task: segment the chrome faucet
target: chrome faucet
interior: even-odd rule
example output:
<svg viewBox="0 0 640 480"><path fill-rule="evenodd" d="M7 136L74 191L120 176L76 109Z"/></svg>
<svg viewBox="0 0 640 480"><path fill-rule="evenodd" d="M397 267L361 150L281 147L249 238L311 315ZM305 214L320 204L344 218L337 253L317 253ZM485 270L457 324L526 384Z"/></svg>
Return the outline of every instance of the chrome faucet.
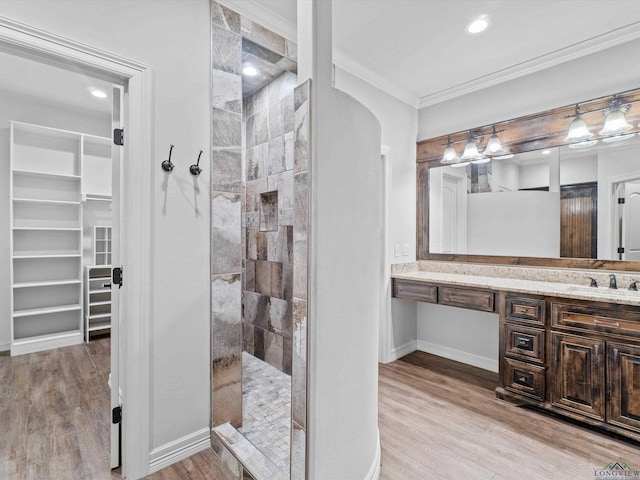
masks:
<svg viewBox="0 0 640 480"><path fill-rule="evenodd" d="M640 280L636 280L631 283L629 287L629 290L634 291L638 291L638 287L637 284L640 283Z"/></svg>
<svg viewBox="0 0 640 480"><path fill-rule="evenodd" d="M615 274L610 274L609 277L610 277L610 281L609 288L612 289L617 289L617 285L616 278Z"/></svg>
<svg viewBox="0 0 640 480"><path fill-rule="evenodd" d="M597 288L597 282L595 278L587 276L586 278L590 280L590 287Z"/></svg>

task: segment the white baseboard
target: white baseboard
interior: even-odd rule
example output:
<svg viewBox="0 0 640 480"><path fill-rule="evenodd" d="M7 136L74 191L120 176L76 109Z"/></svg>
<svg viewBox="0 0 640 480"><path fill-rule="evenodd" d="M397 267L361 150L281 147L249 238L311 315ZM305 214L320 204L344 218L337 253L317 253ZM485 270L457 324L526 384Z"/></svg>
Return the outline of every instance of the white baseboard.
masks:
<svg viewBox="0 0 640 480"><path fill-rule="evenodd" d="M498 372L499 371L497 359L484 357L447 347L420 340L417 340L417 349L424 352L436 355L473 366L494 372Z"/></svg>
<svg viewBox="0 0 640 480"><path fill-rule="evenodd" d="M0 343L0 352L3 352L10 351L11 343L9 342L5 343Z"/></svg>
<svg viewBox="0 0 640 480"><path fill-rule="evenodd" d="M395 361L404 356L417 350L418 349L417 340L412 340L398 347L392 349L389 355L389 358L387 363Z"/></svg>
<svg viewBox="0 0 640 480"><path fill-rule="evenodd" d="M381 448L379 430L377 436L377 441L376 450L372 464L368 473L364 480L379 480L381 472Z"/></svg>
<svg viewBox="0 0 640 480"><path fill-rule="evenodd" d="M157 448L150 452L149 457L149 473L153 473L208 448L211 446L210 437L210 429L206 427L200 430Z"/></svg>

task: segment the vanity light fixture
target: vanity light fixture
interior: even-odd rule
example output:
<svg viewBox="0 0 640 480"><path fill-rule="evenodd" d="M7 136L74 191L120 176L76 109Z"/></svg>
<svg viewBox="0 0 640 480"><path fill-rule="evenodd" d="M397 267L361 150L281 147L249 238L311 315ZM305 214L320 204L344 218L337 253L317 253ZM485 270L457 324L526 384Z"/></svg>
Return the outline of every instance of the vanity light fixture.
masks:
<svg viewBox="0 0 640 480"><path fill-rule="evenodd" d="M460 158L467 161L475 160L479 160L482 156L478 149L478 144L483 139L473 132L469 130L469 135L463 153Z"/></svg>
<svg viewBox="0 0 640 480"><path fill-rule="evenodd" d="M485 149L483 155L491 157L500 156L506 155L510 153L508 149L504 148L497 134L495 125L492 125L492 133Z"/></svg>
<svg viewBox="0 0 640 480"><path fill-rule="evenodd" d="M587 140L593 136L593 133L589 131L587 126L580 113L580 108L578 104L576 104L575 109L575 115L574 119L571 123L568 130L567 135L564 140L566 142L579 142Z"/></svg>
<svg viewBox="0 0 640 480"><path fill-rule="evenodd" d="M451 140L451 136L449 134L448 138L447 147L444 152L443 156L440 163L443 164L452 164L460 161L460 157L457 154L455 150L452 146Z"/></svg>
<svg viewBox="0 0 640 480"><path fill-rule="evenodd" d="M625 114L631 106L615 95L609 101L607 107L604 109L605 121L603 128L598 134L605 136L616 135L622 134L634 127L626 121Z"/></svg>

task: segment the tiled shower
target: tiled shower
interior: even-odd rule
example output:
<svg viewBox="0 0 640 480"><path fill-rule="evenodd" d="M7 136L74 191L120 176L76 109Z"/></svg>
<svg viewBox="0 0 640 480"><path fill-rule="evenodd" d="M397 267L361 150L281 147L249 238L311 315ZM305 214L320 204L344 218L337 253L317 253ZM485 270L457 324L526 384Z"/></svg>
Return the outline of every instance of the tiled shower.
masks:
<svg viewBox="0 0 640 480"><path fill-rule="evenodd" d="M242 457L224 437L232 426L268 457L287 478L300 479L305 477L306 409L306 335L307 209L308 121L308 84L296 88L296 45L212 0L212 144L211 220L212 272L212 442L215 452L231 463ZM267 82L241 76L242 66L251 63L267 77ZM238 465L239 478L260 478L249 467Z"/></svg>

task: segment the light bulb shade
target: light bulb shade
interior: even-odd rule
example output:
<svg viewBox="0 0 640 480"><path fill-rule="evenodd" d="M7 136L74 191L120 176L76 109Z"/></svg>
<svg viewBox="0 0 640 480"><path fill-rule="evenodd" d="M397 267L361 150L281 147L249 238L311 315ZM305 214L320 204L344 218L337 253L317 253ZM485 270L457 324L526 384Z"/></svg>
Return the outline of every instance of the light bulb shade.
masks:
<svg viewBox="0 0 640 480"><path fill-rule="evenodd" d="M458 162L460 159L457 154L455 150L452 146L448 146L445 150L442 158L441 161L442 164L449 164Z"/></svg>
<svg viewBox="0 0 640 480"><path fill-rule="evenodd" d="M605 121L603 128L599 133L599 134L604 136L620 134L625 132L634 127L627 122L623 112L618 108L613 110L606 116Z"/></svg>
<svg viewBox="0 0 640 480"><path fill-rule="evenodd" d="M465 145L464 151L461 157L459 157L463 160L470 160L475 159L481 156L479 152L476 144L471 140Z"/></svg>
<svg viewBox="0 0 640 480"><path fill-rule="evenodd" d="M484 152L485 155L494 155L498 154L503 151L503 147L501 142L497 134L492 134L488 142Z"/></svg>
<svg viewBox="0 0 640 480"><path fill-rule="evenodd" d="M593 133L589 131L585 122L579 114L578 114L571 123L568 130L567 135L564 140L566 142L577 142L586 140L592 137Z"/></svg>

